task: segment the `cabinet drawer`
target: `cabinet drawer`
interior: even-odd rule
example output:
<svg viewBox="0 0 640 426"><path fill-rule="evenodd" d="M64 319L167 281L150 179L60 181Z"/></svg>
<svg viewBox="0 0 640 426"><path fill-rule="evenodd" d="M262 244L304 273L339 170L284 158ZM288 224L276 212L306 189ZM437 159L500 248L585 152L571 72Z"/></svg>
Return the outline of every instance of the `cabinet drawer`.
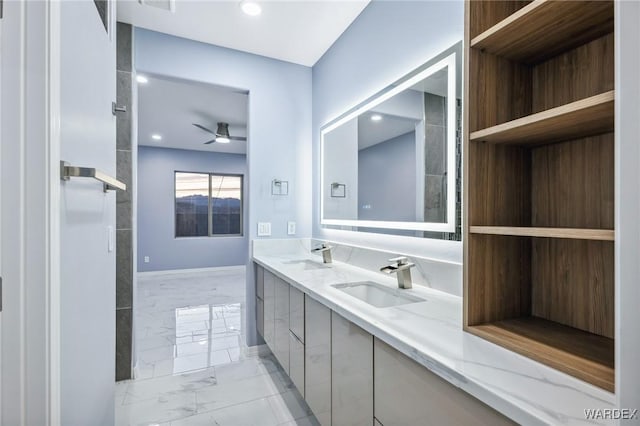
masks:
<svg viewBox="0 0 640 426"><path fill-rule="evenodd" d="M305 296L305 373L305 399L315 416L322 426L331 426L331 313L330 309L309 297Z"/></svg>
<svg viewBox="0 0 640 426"><path fill-rule="evenodd" d="M275 333L274 346L272 350L280 364L287 374L289 373L289 287L288 283L276 277L275 292L275 326L274 324Z"/></svg>
<svg viewBox="0 0 640 426"><path fill-rule="evenodd" d="M289 325L290 329L297 338L304 344L304 293L292 286L290 286L289 293L290 312Z"/></svg>
<svg viewBox="0 0 640 426"><path fill-rule="evenodd" d="M256 298L256 323L257 331L262 338L264 339L264 302L261 298Z"/></svg>
<svg viewBox="0 0 640 426"><path fill-rule="evenodd" d="M291 331L289 335L290 339L289 345L290 351L290 355L289 359L290 371L289 376L292 381L302 396L304 397L304 345Z"/></svg>
<svg viewBox="0 0 640 426"><path fill-rule="evenodd" d="M374 339L374 356L375 418L385 426L403 426L418 425L431 426L478 425L495 426L516 424L490 407L436 375L403 354L377 339Z"/></svg>
<svg viewBox="0 0 640 426"><path fill-rule="evenodd" d="M337 425L346 426L371 426L373 419L373 337L363 329L347 320L338 314L332 311L332 341L331 345L332 361L332 422Z"/></svg>
<svg viewBox="0 0 640 426"><path fill-rule="evenodd" d="M264 320L263 327L263 337L266 343L272 351L274 350L275 336L275 276L266 270L264 272L264 291L263 306L264 310L263 319Z"/></svg>
<svg viewBox="0 0 640 426"><path fill-rule="evenodd" d="M264 268L258 265L256 265L256 296L261 299L264 300Z"/></svg>

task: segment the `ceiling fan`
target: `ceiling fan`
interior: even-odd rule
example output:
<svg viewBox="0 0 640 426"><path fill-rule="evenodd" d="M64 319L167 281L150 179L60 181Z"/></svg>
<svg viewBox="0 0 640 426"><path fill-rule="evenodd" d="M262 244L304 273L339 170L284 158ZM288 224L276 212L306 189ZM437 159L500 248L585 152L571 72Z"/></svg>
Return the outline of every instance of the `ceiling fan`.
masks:
<svg viewBox="0 0 640 426"><path fill-rule="evenodd" d="M246 141L246 137L234 136L230 136L228 128L229 124L222 122L217 122L217 131L215 132L199 124L191 123L196 127L216 136L211 140L203 143L205 144L220 143L228 143L232 140L242 141Z"/></svg>

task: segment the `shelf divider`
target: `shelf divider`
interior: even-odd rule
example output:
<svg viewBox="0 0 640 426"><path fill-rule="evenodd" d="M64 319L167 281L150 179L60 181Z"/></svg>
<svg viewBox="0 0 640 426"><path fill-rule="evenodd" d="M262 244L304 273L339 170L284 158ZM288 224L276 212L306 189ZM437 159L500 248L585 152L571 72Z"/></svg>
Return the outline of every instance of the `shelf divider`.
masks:
<svg viewBox="0 0 640 426"><path fill-rule="evenodd" d="M475 234L500 235L530 237L556 238L592 240L610 241L614 241L615 234L614 230L598 229L565 228L529 227L488 226L470 226L470 233Z"/></svg>
<svg viewBox="0 0 640 426"><path fill-rule="evenodd" d="M470 140L496 144L529 145L557 142L611 132L614 130L614 119L615 111L614 107L615 91L609 91L594 96L507 122L470 133Z"/></svg>
<svg viewBox="0 0 640 426"><path fill-rule="evenodd" d="M613 1L591 1L589 7L585 7L584 2L544 0L535 0L471 40L470 46L493 54L526 63L536 63L597 38L614 30Z"/></svg>

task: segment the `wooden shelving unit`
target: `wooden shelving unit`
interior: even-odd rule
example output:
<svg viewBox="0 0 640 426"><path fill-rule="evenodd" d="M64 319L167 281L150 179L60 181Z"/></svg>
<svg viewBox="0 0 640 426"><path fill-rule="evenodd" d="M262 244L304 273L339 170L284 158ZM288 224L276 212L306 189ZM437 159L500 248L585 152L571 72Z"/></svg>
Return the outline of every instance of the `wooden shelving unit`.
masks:
<svg viewBox="0 0 640 426"><path fill-rule="evenodd" d="M464 186L465 210L464 330L603 388L614 391L614 167L614 72L613 1L511 1L473 0L466 3L466 77L467 85Z"/></svg>

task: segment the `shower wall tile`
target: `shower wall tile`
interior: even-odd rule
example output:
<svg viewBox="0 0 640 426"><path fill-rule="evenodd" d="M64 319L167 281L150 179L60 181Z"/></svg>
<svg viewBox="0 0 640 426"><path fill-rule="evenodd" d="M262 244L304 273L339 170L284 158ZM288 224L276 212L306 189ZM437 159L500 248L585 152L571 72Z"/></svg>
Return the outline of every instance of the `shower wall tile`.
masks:
<svg viewBox="0 0 640 426"><path fill-rule="evenodd" d="M132 308L125 308L123 309L116 309L116 356L115 375L117 381L131 379L132 375Z"/></svg>
<svg viewBox="0 0 640 426"><path fill-rule="evenodd" d="M132 152L125 150L117 150L117 179L123 182L127 185L127 191L118 191L116 197L117 206L116 211L117 215L116 220L116 229L132 229L132 197L131 195L133 191L132 180Z"/></svg>
<svg viewBox="0 0 640 426"><path fill-rule="evenodd" d="M132 28L130 24L118 22L117 25L117 38L116 42L117 52L117 70L132 72Z"/></svg>
<svg viewBox="0 0 640 426"><path fill-rule="evenodd" d="M132 230L116 230L116 260L117 264L116 277L116 309L132 307L133 282L133 262L131 254L132 252Z"/></svg>
<svg viewBox="0 0 640 426"><path fill-rule="evenodd" d="M132 123L133 77L132 26L127 24L117 23L117 72L116 103L118 107L124 107L126 111L116 113L116 138L117 178L127 185L127 191L118 191L116 198L116 360L115 371L117 380L131 379L132 365L132 332L133 322L132 315L134 276L133 262L132 205L134 197L132 155L133 128Z"/></svg>
<svg viewBox="0 0 640 426"><path fill-rule="evenodd" d="M446 170L446 131L444 126L427 124L425 127L425 154L426 158L425 171L426 174L439 175L443 175Z"/></svg>
<svg viewBox="0 0 640 426"><path fill-rule="evenodd" d="M116 106L126 108L126 111L116 113L116 121L117 149L131 150L132 132L132 72L117 71L116 102Z"/></svg>
<svg viewBox="0 0 640 426"><path fill-rule="evenodd" d="M445 98L443 97L428 93L425 93L425 118L426 124L444 126L445 124Z"/></svg>

